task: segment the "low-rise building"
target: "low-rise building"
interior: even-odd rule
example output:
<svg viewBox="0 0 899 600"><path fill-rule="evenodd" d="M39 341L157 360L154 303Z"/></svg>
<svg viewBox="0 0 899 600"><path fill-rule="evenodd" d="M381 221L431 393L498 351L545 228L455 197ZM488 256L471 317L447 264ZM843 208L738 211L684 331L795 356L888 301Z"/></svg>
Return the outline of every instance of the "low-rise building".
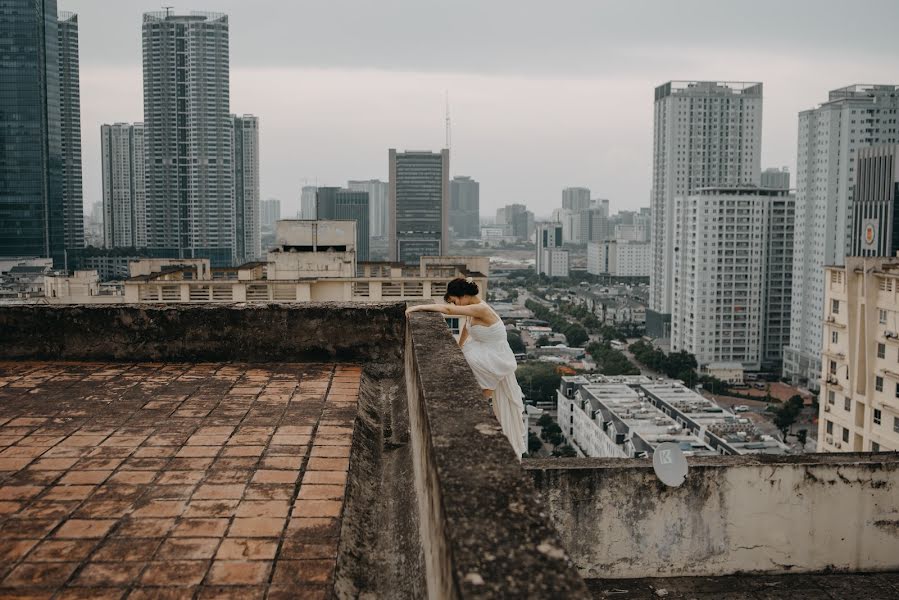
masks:
<svg viewBox="0 0 899 600"><path fill-rule="evenodd" d="M727 383L734 384L740 384L744 383L744 371L741 363L737 362L717 362L710 363L703 368L703 373L716 378Z"/></svg>
<svg viewBox="0 0 899 600"><path fill-rule="evenodd" d="M606 457L626 457L649 456L659 444L666 442L677 443L686 455L739 454L783 454L788 447L773 438L758 431L747 418L739 417L677 382L670 380L654 380L644 376L613 376L591 375L563 377L558 394L558 420L566 438L587 456Z"/></svg>
<svg viewBox="0 0 899 600"><path fill-rule="evenodd" d="M899 451L899 257L846 257L844 266L832 266L825 269L824 285L825 307L819 418L818 452L840 452Z"/></svg>
<svg viewBox="0 0 899 600"><path fill-rule="evenodd" d="M597 275L608 275L620 277L646 277L650 275L652 262L651 251L651 244L647 242L622 240L606 240L597 242L590 242L587 247L587 269L589 273Z"/></svg>

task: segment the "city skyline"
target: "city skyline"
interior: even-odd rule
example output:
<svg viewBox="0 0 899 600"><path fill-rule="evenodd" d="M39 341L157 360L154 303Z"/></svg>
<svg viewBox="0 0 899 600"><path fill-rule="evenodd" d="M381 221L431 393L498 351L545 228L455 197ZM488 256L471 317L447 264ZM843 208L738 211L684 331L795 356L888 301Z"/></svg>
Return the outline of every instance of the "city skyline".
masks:
<svg viewBox="0 0 899 600"><path fill-rule="evenodd" d="M462 3L431 32L438 50L427 54L398 51L421 37L403 25L410 18L421 19L423 8L393 24L403 7L353 7L361 18L348 25L355 32L353 43L336 49L317 42L322 33L306 30L299 36L281 31L296 19L269 19L270 12L231 1L177 6L178 12L200 9L226 12L232 21L232 105L250 106L267 128L261 148L261 196L281 199L285 214L297 213L302 179L338 186L348 179L387 178L384 148L437 149L444 144L444 93L449 90L453 129L453 175L468 175L480 181L483 214L515 201L526 204L539 218L549 216L563 187L586 186L621 210L648 206L651 178L652 88L672 79L743 79L763 82L766 90L762 168L788 166L795 173L797 114L817 105L828 90L851 84L889 80L888 37L877 33L890 19L879 19L864 36L846 29L845 19L824 11L814 23L802 18L804 4L747 7L736 29L729 11L707 3L691 3L704 9L678 11L660 4L653 11L574 4L553 12L542 9L517 15L514 28L494 27L508 11L504 5L481 7ZM99 123L141 120L139 15L156 7L133 2L122 6L84 0L61 3L60 8L80 13L85 189L85 207L100 195ZM313 6L300 9L278 6L282 16L325 21L340 7ZM684 46L676 32L688 13L691 27L705 27L704 35ZM470 28L472 43L460 48L447 39L461 22ZM538 30L549 36L538 53L527 40ZM884 18L899 11L892 3L873 3ZM363 111L355 91L367 89ZM683 51L671 53L665 46L677 43ZM562 20L575 30L558 27L553 30ZM638 36L629 23L641 24ZM522 170L535 175L521 179ZM557 158L547 162L547 150Z"/></svg>

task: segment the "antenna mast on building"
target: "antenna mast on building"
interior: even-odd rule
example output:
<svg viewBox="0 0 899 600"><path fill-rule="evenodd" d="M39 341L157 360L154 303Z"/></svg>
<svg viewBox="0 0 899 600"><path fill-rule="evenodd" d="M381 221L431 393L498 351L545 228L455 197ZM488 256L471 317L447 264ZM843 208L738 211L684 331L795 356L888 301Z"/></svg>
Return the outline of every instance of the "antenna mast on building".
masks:
<svg viewBox="0 0 899 600"><path fill-rule="evenodd" d="M175 7L173 6L164 6L161 8L164 8L166 12L166 17L167 19L170 15L170 11Z"/></svg>
<svg viewBox="0 0 899 600"><path fill-rule="evenodd" d="M451 149L451 124L449 103L448 96L448 90L445 93L445 144L447 149Z"/></svg>

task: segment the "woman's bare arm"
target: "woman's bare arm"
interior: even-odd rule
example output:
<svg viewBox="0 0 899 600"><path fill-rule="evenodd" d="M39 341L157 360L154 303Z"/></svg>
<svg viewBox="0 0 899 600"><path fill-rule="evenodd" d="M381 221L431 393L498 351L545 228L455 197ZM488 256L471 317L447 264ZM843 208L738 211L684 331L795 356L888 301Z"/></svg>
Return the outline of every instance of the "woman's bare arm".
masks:
<svg viewBox="0 0 899 600"><path fill-rule="evenodd" d="M489 323L494 320L493 314L487 306L481 303L464 306L458 306L451 304L422 304L410 307L406 310L406 314L422 311L437 312L448 315L473 317Z"/></svg>

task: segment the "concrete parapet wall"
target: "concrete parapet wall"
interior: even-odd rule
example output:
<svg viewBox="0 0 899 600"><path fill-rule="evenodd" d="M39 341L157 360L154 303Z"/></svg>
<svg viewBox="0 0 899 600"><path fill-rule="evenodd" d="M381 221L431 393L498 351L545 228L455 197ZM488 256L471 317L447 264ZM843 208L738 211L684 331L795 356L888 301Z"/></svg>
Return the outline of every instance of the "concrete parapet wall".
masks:
<svg viewBox="0 0 899 600"><path fill-rule="evenodd" d="M539 492L549 508L549 514L581 574L587 578L630 578L684 576L714 576L745 572L881 571L899 569L899 455L891 453L875 454L815 454L791 457L737 456L691 459L689 476L680 488L666 488L655 476L649 462L626 459L545 459L525 461Z"/></svg>
<svg viewBox="0 0 899 600"><path fill-rule="evenodd" d="M440 315L417 312L410 317L406 341L406 389L409 405L409 424L428 592L429 598L588 598L589 594L546 516L542 505L481 392L463 356Z"/></svg>
<svg viewBox="0 0 899 600"><path fill-rule="evenodd" d="M167 360L206 361L287 362L297 360L340 360L363 361L399 360L402 352L405 303L366 304L352 303L303 303L299 304L100 305L0 306L0 359L163 361Z"/></svg>

